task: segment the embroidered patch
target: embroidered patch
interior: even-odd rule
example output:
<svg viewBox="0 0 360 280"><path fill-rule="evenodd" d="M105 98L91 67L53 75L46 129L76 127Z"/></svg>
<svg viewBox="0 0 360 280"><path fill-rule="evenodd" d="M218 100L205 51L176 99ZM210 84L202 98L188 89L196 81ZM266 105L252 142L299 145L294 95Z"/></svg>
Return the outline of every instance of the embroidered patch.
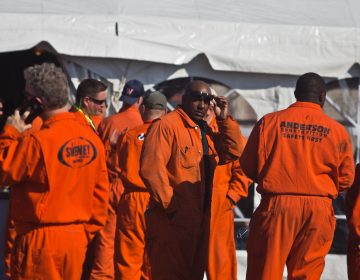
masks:
<svg viewBox="0 0 360 280"><path fill-rule="evenodd" d="M142 133L137 136L137 137L139 141L144 141L145 137L145 133Z"/></svg>
<svg viewBox="0 0 360 280"><path fill-rule="evenodd" d="M89 164L94 161L97 156L97 151L93 143L89 140L82 137L77 137L79 138L74 138L69 140L62 145L58 152L58 160L64 165L73 168L80 168Z"/></svg>

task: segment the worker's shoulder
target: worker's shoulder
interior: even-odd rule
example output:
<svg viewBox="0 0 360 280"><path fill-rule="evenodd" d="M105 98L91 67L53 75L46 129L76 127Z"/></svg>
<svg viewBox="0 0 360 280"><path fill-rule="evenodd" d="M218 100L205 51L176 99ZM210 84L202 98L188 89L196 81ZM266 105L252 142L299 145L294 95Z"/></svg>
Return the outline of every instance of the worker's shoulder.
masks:
<svg viewBox="0 0 360 280"><path fill-rule="evenodd" d="M133 128L125 132L125 133L124 137L130 140L136 139L138 135L144 135L148 129L149 125L150 124L143 124L143 125Z"/></svg>
<svg viewBox="0 0 360 280"><path fill-rule="evenodd" d="M181 119L177 113L173 111L157 119L153 120L150 126L150 129L152 129L155 127L163 129L172 129L177 126L178 126L179 122Z"/></svg>

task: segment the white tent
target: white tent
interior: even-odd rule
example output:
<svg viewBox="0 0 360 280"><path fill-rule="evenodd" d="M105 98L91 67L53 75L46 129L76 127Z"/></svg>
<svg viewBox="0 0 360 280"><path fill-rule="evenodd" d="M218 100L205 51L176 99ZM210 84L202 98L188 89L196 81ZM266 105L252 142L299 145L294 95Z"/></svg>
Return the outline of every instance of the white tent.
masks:
<svg viewBox="0 0 360 280"><path fill-rule="evenodd" d="M360 17L357 13L360 9L360 0L341 1L337 0L222 0L158 0L154 1L136 0L1 0L0 5L0 53L19 51L37 47L55 54L75 85L84 77L92 76L108 81L112 93L117 93L125 79L138 78L149 88L161 82L182 77L204 77L226 85L230 93L239 94L248 102L259 118L266 113L286 107L293 101L293 90L297 76L306 72L317 72L328 80L360 77ZM359 130L360 115L357 96L355 110L351 115L346 108L350 96L341 93L335 101L330 98L328 104L349 126L349 131L356 136ZM355 146L360 147L360 140L355 138Z"/></svg>
<svg viewBox="0 0 360 280"><path fill-rule="evenodd" d="M5 52L28 49L44 42L40 46L57 54L74 80L90 71L112 82L116 91L121 77L130 78L137 77L150 87L158 82L179 77L194 76L208 77L223 83L242 94L252 105L259 117L268 112L287 106L292 100L292 90L296 76L306 72L313 71L329 78L342 78L357 75L360 71L358 67L360 35L359 31L360 17L355 13L360 7L360 1L317 0L313 1L279 0L266 1L254 0L186 0L182 1L168 0L147 1L141 0L105 1L83 0L2 0L0 4L1 23L0 28L0 52ZM82 66L86 72L80 70Z"/></svg>

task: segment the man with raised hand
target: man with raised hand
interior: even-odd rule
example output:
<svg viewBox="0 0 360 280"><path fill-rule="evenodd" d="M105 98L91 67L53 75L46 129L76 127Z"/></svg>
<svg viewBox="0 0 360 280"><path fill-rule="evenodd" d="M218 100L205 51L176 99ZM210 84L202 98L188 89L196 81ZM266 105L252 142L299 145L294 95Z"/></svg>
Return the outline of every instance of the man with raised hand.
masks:
<svg viewBox="0 0 360 280"><path fill-rule="evenodd" d="M187 279L192 280L203 279L207 259L211 195L214 169L219 164L223 164L238 159L241 153L240 132L238 125L228 114L228 105L225 97L215 97L216 105L219 109L216 114L218 132L214 132L203 119L209 107L210 101L215 98L211 93L209 85L202 81L196 80L187 85L182 100L182 104L172 112L153 122L145 139L140 165L140 174L151 195L151 200L149 208L146 213L147 233L147 245L153 279Z"/></svg>

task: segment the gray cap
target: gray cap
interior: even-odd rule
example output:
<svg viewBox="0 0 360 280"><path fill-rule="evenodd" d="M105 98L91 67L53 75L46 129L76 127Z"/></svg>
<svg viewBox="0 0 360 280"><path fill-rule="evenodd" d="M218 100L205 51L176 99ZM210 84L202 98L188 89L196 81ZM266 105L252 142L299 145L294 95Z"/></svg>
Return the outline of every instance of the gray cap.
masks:
<svg viewBox="0 0 360 280"><path fill-rule="evenodd" d="M148 109L152 109L165 110L167 107L167 101L166 97L162 93L158 91L154 91L144 97L143 105Z"/></svg>

